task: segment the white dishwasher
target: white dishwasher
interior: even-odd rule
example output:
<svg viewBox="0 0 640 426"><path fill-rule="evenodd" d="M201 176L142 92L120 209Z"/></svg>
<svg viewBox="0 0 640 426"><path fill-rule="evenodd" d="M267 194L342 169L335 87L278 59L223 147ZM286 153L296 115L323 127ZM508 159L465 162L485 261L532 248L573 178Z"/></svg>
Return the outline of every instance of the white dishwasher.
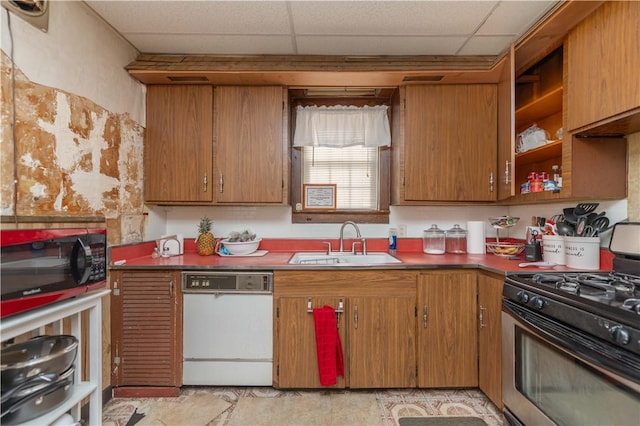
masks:
<svg viewBox="0 0 640 426"><path fill-rule="evenodd" d="M273 344L273 272L207 272L182 272L183 307L183 385L266 386L272 386Z"/></svg>

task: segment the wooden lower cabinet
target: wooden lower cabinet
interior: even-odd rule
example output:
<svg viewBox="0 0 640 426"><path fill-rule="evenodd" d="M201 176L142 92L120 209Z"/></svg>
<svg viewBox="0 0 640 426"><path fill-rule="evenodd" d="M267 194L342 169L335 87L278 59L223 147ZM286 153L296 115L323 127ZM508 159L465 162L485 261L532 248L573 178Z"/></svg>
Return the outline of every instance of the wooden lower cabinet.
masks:
<svg viewBox="0 0 640 426"><path fill-rule="evenodd" d="M334 387L367 388L395 388L416 386L415 367L416 363L415 332L415 290L417 273L409 271L384 270L356 271L274 271L275 342L274 347L274 386L282 388L320 388L317 366L315 334L313 315L307 309L310 298L312 307L320 307L326 304L337 308L341 299L345 310L339 317L338 324L344 353L345 379L340 378Z"/></svg>
<svg viewBox="0 0 640 426"><path fill-rule="evenodd" d="M313 314L307 311L308 297L282 297L277 299L274 305L276 310L276 327L278 331L278 339L274 341L278 355L278 360L274 365L274 381L278 387L287 388L316 388L321 387L319 379L315 339L315 331ZM341 297L312 297L312 308L319 308L325 305L337 307ZM338 377L334 388L345 388L345 382L343 377ZM340 320L339 329L341 341L345 343L344 328Z"/></svg>
<svg viewBox="0 0 640 426"><path fill-rule="evenodd" d="M501 318L502 296L504 277L497 275L481 272L478 276L478 306L479 310L478 331L478 381L479 387L484 393L498 408L502 408L502 356Z"/></svg>
<svg viewBox="0 0 640 426"><path fill-rule="evenodd" d="M407 296L381 297L355 297L349 299L349 316L347 322L349 337L349 385L353 388L383 388L416 387L415 315L415 293Z"/></svg>
<svg viewBox="0 0 640 426"><path fill-rule="evenodd" d="M112 385L114 389L114 396L166 396L178 394L182 379L182 315L180 287L180 272L166 270L144 271L123 270L111 272L110 280L112 291L111 299L112 341Z"/></svg>
<svg viewBox="0 0 640 426"><path fill-rule="evenodd" d="M418 386L427 388L464 387L478 387L478 368L477 351L478 347L477 320L477 271L439 270L419 275L417 293L418 319Z"/></svg>

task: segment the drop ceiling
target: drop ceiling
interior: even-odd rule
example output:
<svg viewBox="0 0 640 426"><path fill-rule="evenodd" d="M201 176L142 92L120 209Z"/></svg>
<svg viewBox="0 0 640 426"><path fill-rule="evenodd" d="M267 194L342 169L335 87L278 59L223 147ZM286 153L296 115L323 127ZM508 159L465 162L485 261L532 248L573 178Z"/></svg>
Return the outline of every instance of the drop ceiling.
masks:
<svg viewBox="0 0 640 426"><path fill-rule="evenodd" d="M108 1L84 0L88 5L142 53L204 55L392 55L499 55L558 2L552 1L429 1L241 1Z"/></svg>

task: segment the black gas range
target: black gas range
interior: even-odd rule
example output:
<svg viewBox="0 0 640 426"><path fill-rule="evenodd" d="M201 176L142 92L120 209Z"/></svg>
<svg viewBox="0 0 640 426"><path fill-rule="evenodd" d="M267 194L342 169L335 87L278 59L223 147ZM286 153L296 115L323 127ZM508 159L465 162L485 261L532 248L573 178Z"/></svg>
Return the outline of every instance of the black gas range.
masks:
<svg viewBox="0 0 640 426"><path fill-rule="evenodd" d="M502 314L502 394L505 418L510 425L550 425L564 424L625 426L637 423L640 404L640 223L616 223L609 248L615 254L612 272L564 272L554 271L511 275L506 278L503 289Z"/></svg>
<svg viewBox="0 0 640 426"><path fill-rule="evenodd" d="M536 313L561 322L640 356L640 223L630 222L620 222L614 228L609 249L615 254L612 272L544 272L532 274L519 274L508 276L505 282L503 293L504 298Z"/></svg>

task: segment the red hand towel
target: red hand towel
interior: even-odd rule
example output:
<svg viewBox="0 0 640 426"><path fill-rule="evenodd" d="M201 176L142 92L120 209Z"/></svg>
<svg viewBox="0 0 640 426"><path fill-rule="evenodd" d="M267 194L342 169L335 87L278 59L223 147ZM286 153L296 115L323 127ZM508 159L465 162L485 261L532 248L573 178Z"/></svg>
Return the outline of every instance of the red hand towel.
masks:
<svg viewBox="0 0 640 426"><path fill-rule="evenodd" d="M324 386L336 385L338 375L344 377L344 368L342 347L337 327L335 312L334 308L325 305L323 308L317 308L313 309L315 328L318 365L320 382Z"/></svg>

